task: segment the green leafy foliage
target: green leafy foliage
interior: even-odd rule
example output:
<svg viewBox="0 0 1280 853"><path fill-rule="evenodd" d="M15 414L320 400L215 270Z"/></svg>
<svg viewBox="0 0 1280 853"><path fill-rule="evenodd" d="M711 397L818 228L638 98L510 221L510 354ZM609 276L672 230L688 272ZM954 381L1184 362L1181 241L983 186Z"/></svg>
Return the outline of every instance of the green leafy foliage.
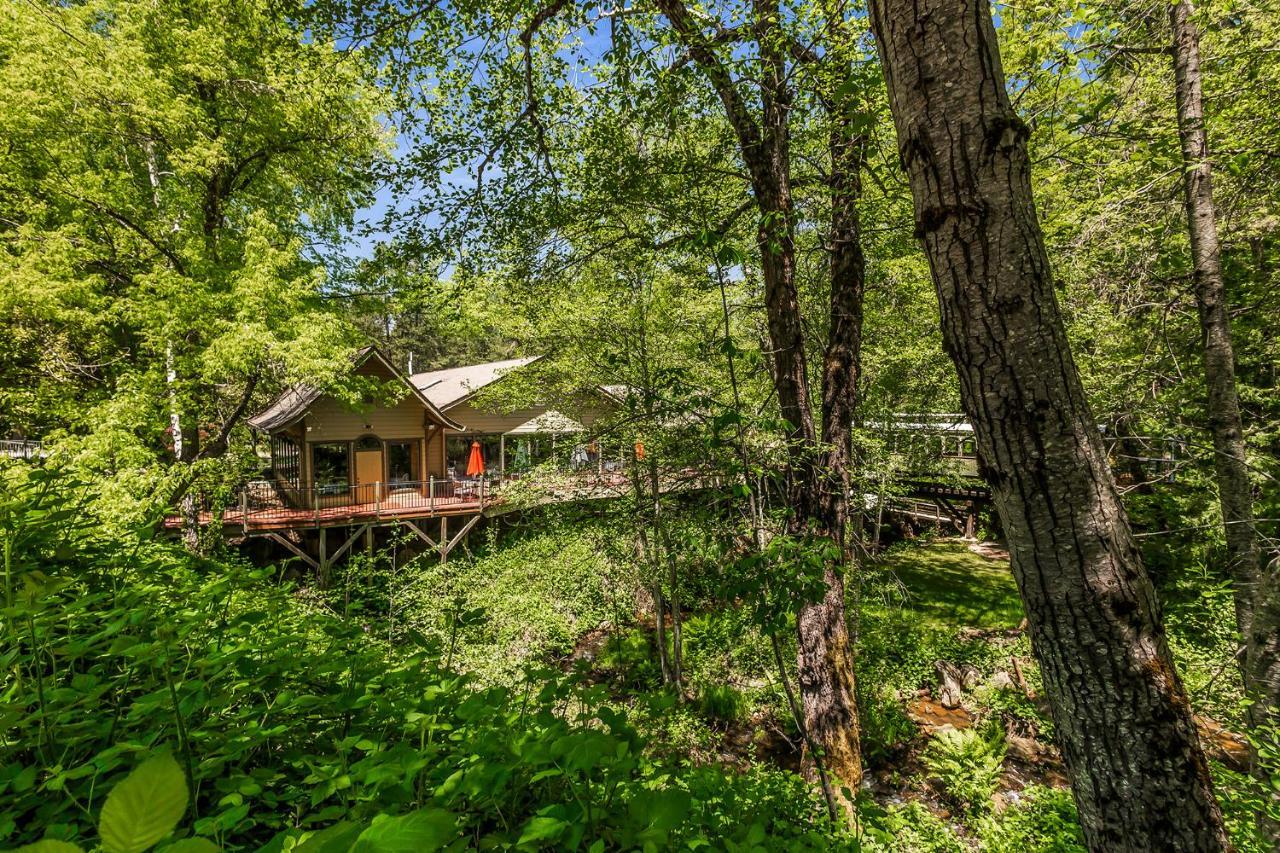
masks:
<svg viewBox="0 0 1280 853"><path fill-rule="evenodd" d="M984 820L980 827L981 848L990 853L1082 853L1086 850L1075 804L1069 791L1033 785L1020 792L1016 802L1005 808L1000 814Z"/></svg>
<svg viewBox="0 0 1280 853"><path fill-rule="evenodd" d="M1002 772L1006 746L1003 728L998 725L989 725L984 730L943 728L937 731L927 745L922 757L929 775L938 780L947 796L970 813L980 813L989 809Z"/></svg>
<svg viewBox="0 0 1280 853"><path fill-rule="evenodd" d="M864 761L871 767L877 767L900 755L903 750L918 734L918 727L905 712L895 693L887 688L874 686L860 691L860 700L858 705L861 740Z"/></svg>
<svg viewBox="0 0 1280 853"><path fill-rule="evenodd" d="M453 665L489 682L515 683L523 667L567 655L581 635L632 610L623 588L624 568L616 565L600 539L617 534L604 524L559 524L550 518L543 530L508 537L500 547L494 541L474 558L451 559L447 564L427 556L398 571L395 577L380 573L376 583L380 589L404 588L395 605L403 616L400 624L438 642L444 648L455 647Z"/></svg>
<svg viewBox="0 0 1280 853"><path fill-rule="evenodd" d="M170 755L160 755L141 764L112 789L103 806L98 828L105 853L140 853L154 845L172 832L185 812L188 801L187 785L181 769Z"/></svg>
<svg viewBox="0 0 1280 853"><path fill-rule="evenodd" d="M696 700L701 713L709 722L721 726L727 726L743 720L747 714L748 704L742 693L731 685L723 684L705 683L698 686L696 693Z"/></svg>
<svg viewBox="0 0 1280 853"><path fill-rule="evenodd" d="M107 815L112 849L141 849L169 832L186 801L184 776L191 778L193 833L230 850L272 843L396 850L456 842L497 846L581 840L615 846L665 845L700 837L748 840L756 831L781 843L815 846L830 830L812 789L788 774L762 772L739 780L717 771L679 770L645 756L639 735L625 714L608 706L603 691L545 672L532 673L515 689L485 687L440 668L435 648L393 647L321 609L309 608L263 573L232 563L201 562L165 544L103 536L68 498L66 476L52 469L3 468L0 521L11 591L3 613L12 669L0 709L6 724L0 826L9 845L38 840L51 827L66 839L90 836L99 809ZM132 769L138 755L165 747L173 754ZM667 790L685 791L686 799L648 799Z"/></svg>
<svg viewBox="0 0 1280 853"><path fill-rule="evenodd" d="M886 810L864 807L863 811L868 822L866 847L871 850L893 851L893 853L962 853L967 848L946 823L919 802L911 802Z"/></svg>

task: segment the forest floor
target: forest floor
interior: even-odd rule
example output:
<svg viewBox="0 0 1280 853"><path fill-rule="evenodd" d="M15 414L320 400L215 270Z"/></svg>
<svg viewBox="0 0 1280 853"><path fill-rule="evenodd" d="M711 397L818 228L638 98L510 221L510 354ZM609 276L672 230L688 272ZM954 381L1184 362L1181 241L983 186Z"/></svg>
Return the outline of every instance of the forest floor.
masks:
<svg viewBox="0 0 1280 853"><path fill-rule="evenodd" d="M1024 618L1007 551L998 544L944 539L903 543L864 569L857 623L860 629L860 697L866 765L864 791L871 809L910 814L904 849L992 849L982 836L1007 809L1030 796L1038 802L1024 805L1061 815L1071 813L1068 781L1024 625ZM776 693L773 678L741 656L709 654L707 646L728 645L732 632L721 628L724 612L692 615L686 627L687 658L690 662L690 711L704 723L673 724L680 714L663 705L648 720L655 748L689 756L692 761L746 769L757 763L795 771L801 769L800 739ZM605 681L623 665L615 643L629 635L599 630L584 635L570 658L587 663L593 677ZM1243 740L1206 716L1201 724L1211 756L1236 768L1246 749ZM990 794L963 794L963 777L975 773L985 759L995 763ZM973 735L956 754L930 755L930 747L941 731ZM713 674L753 699L736 708L723 689L707 687ZM645 717L645 692L625 691L624 704ZM1074 849L1070 820L1060 823L1062 850ZM651 619L633 628L652 634Z"/></svg>
<svg viewBox="0 0 1280 853"><path fill-rule="evenodd" d="M857 645L858 701L865 772L863 798L869 824L887 828L892 839L863 849L930 851L1078 850L1078 830L1071 796L1006 550L998 544L922 538L895 544L847 578L849 614ZM802 769L802 739L789 710L770 642L755 624L751 608L724 596L735 569L718 554L688 568L683 629L684 694L679 698L663 684L651 607L627 560L612 555L590 526L577 524L499 542L471 560L423 569L404 604L414 626L451 648L457 635L457 665L484 681L514 685L523 667L548 665L602 687L608 703L627 714L653 756L679 764L720 767L741 773ZM1169 634L1223 789L1242 790L1239 772L1239 690L1226 667L1231 648L1229 588L1206 582L1201 566L1167 563L1158 577ZM794 662L794 637L786 630L779 636L784 660ZM1232 821L1248 822L1248 802L1231 803Z"/></svg>

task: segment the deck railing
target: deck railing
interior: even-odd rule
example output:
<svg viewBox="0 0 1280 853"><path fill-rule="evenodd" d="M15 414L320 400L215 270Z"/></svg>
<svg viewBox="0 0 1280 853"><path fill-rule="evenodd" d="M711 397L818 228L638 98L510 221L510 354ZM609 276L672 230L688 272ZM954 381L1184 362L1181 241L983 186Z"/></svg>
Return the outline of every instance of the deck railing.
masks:
<svg viewBox="0 0 1280 853"><path fill-rule="evenodd" d="M292 488L278 482L265 480L251 481L241 488L234 503L225 507L222 514L223 523L248 527L337 523L346 520L377 519L421 516L483 507L494 500L494 485L486 478L467 480L431 479L423 481L378 482L367 484L325 483L312 487Z"/></svg>

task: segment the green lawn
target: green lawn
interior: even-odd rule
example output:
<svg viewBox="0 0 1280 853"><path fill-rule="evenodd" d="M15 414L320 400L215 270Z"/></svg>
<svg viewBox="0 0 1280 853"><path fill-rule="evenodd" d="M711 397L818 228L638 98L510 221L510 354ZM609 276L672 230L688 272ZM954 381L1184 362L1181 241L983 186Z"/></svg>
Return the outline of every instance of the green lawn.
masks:
<svg viewBox="0 0 1280 853"><path fill-rule="evenodd" d="M916 614L922 621L953 628L970 627L992 629L1017 627L1024 616L1014 581L1007 561L989 559L971 551L963 544L954 541L905 546L892 551L875 565L885 576L874 586L884 593L881 598ZM863 605L876 609L877 603L873 595ZM895 589L894 576L901 585Z"/></svg>

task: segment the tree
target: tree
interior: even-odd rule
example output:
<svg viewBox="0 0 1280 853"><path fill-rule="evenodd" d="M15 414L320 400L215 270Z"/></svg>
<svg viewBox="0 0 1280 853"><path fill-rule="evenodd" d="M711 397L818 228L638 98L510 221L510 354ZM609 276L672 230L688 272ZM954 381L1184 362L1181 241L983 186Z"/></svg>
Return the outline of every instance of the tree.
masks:
<svg viewBox="0 0 1280 853"><path fill-rule="evenodd" d="M495 11L489 4L455 6L452 18L429 11L411 23L382 9L357 31L398 34L381 38L406 77L427 69L442 80L429 105L416 100L405 111L427 126L409 159L414 181L431 186L430 197L451 211L446 232L471 240L478 231L508 261L520 237L538 235L517 254L535 270L589 256L617 240L667 250L702 234L721 236L749 214L755 214L755 267L763 283L770 372L789 450L784 472L791 534L812 541L821 553L834 553L822 598L803 607L798 622L800 684L811 732L837 777L853 791L861 780L852 655L844 609L844 577L852 556L846 546L849 427L857 404L864 273L857 214L862 166L867 125L858 114L857 39L850 10L835 2L817 16L826 22L821 49L805 48L810 20L788 20L780 4L766 0L721 10L726 20L683 2L657 0L653 8L598 10L596 6L554 0ZM670 137L680 117L708 126L708 109L720 110L715 165L741 190L722 216L683 234L655 213L685 194L694 171L663 174L637 192L629 172L614 174L600 169L600 149L583 146L583 129L612 134L622 151L644 161L650 137L630 138L634 127ZM820 315L809 315L812 325L828 335L817 348L806 339L806 314L799 287L792 123L797 112L797 73L802 64L809 98L823 97L829 108L820 157L831 160L822 180L831 200L821 232L831 236ZM571 21L592 32L606 15L612 38L604 63L582 62ZM405 229L417 240L425 206L419 196ZM821 349L823 390L814 392L810 352ZM464 163L475 184L462 188L443 178ZM623 199L646 205L647 218L616 215ZM609 100L583 88L575 71L599 81ZM484 50L459 63L477 32L486 33ZM448 241L439 232L422 241L435 250ZM603 174L607 191L581 192ZM689 168L687 162L658 161L660 166ZM484 74L457 72L473 62ZM838 62L822 63L828 48ZM617 116L606 131L602 116ZM455 109L435 109L442 100Z"/></svg>
<svg viewBox="0 0 1280 853"><path fill-rule="evenodd" d="M198 469L225 454L250 407L292 380L330 381L340 374L355 336L327 307L317 248L335 240L369 192L372 164L386 154L385 136L376 119L382 99L365 83L367 70L358 54L343 55L289 23L274 4L205 0L182 7L97 0L81 4L7 8L0 16L4 43L23 47L0 56L0 130L9 142L3 155L1 302L23 347L10 353L32 385L30 408L5 414L6 428L63 434L69 455L102 478L104 490L122 489L152 512L186 489ZM76 399L65 420L40 409L45 397ZM194 499L186 505L189 540L195 540ZM166 463L177 461L179 476L168 479Z"/></svg>
<svg viewBox="0 0 1280 853"><path fill-rule="evenodd" d="M1016 577L1088 842L1094 850L1225 849L1225 833L1187 699L1161 627L1159 606L1109 471L1103 444L1072 359L1032 198L1026 127L1011 107L989 8L985 2L875 0L870 8L898 135L901 159L912 185L916 229L930 263L941 309L944 342L958 372L964 409L974 426L984 472L1010 543Z"/></svg>
<svg viewBox="0 0 1280 853"><path fill-rule="evenodd" d="M1234 580L1237 623L1244 641L1244 682L1253 702L1249 714L1256 726L1275 718L1280 704L1280 589L1274 572L1264 570L1254 519L1253 500L1236 377L1229 304L1222 268L1213 189L1213 172L1204 113L1199 38L1190 0L1181 0L1169 6L1178 123L1182 154L1184 199L1192 258L1196 300L1202 335L1208 418L1214 449L1214 463L1228 555L1228 571Z"/></svg>

